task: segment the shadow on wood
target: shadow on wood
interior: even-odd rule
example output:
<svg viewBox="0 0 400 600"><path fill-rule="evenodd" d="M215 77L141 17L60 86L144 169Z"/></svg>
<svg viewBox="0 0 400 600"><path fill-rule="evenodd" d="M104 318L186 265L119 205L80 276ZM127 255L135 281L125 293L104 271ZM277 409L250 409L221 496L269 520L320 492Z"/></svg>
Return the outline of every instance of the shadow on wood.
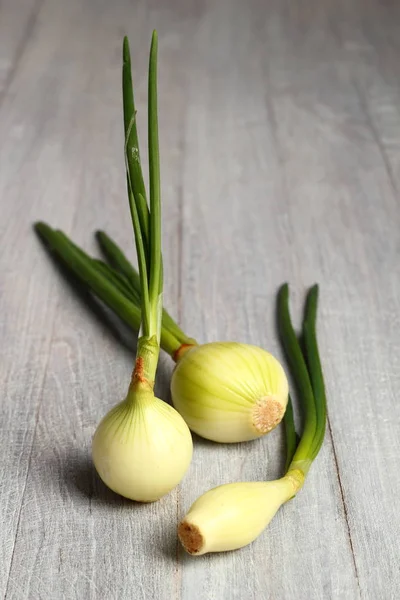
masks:
<svg viewBox="0 0 400 600"><path fill-rule="evenodd" d="M117 506L121 508L125 507L129 510L140 510L145 504L127 499L114 492L103 483L96 471L90 456L83 452L80 455L76 448L71 448L70 455L67 456L65 470L57 474L59 478L63 479L66 486L71 497L81 496L89 500L92 508L101 505Z"/></svg>

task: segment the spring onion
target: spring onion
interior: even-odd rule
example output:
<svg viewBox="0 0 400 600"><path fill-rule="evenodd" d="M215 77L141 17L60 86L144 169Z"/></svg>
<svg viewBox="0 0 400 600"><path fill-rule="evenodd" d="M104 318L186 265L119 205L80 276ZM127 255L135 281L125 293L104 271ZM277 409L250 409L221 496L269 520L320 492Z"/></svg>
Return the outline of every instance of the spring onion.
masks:
<svg viewBox="0 0 400 600"><path fill-rule="evenodd" d="M293 454L293 445L296 441L292 411L288 412L286 425L288 465L285 475L278 480L265 482L240 482L219 486L207 492L194 502L189 511L178 527L178 536L185 549L193 555L238 549L250 543L260 535L282 505L295 496L302 487L312 462L316 457L324 439L326 415L326 402L324 384L316 337L316 325L318 290L316 285L308 292L302 335L305 351L303 355L291 322L288 305L288 285L281 288L278 298L278 319L282 342L293 376L304 413L304 429L300 440Z"/></svg>
<svg viewBox="0 0 400 600"><path fill-rule="evenodd" d="M134 108L132 99L128 41L124 40L123 80L127 187L139 266L139 282L141 289L139 318L141 322L141 330L133 373L126 398L109 412L98 425L92 441L92 456L98 474L108 487L125 497L142 502L155 501L167 493L179 483L189 466L192 455L192 439L187 425L177 411L154 395L154 383L160 350L163 282L162 268L160 214L160 181L157 115L157 35L154 31L150 51L149 74L149 154L151 158L149 171L150 187L150 210L146 214L146 236L143 235L143 198L133 190L131 182L135 176L135 157L138 152ZM115 303L130 293L129 286L121 276L115 275L100 263L92 264L96 276L93 280L100 290L106 290ZM86 264L79 249L75 249L73 256L77 264L84 268ZM125 316L129 311L129 304L127 300L123 304ZM61 234L62 243L69 247Z"/></svg>

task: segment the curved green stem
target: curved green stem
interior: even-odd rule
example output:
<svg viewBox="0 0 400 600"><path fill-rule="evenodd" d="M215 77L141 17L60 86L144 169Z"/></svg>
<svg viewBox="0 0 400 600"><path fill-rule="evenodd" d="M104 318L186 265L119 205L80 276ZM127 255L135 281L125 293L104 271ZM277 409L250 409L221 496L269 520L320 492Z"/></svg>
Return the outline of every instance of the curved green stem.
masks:
<svg viewBox="0 0 400 600"><path fill-rule="evenodd" d="M287 472L291 463L296 450L297 444L297 435L295 430L295 426L293 413L293 409L292 400L289 394L288 402L284 418L284 422L286 443L286 452L285 473Z"/></svg>
<svg viewBox="0 0 400 600"><path fill-rule="evenodd" d="M316 430L316 417L315 402L311 383L307 368L298 340L294 331L290 317L289 308L289 294L288 285L284 284L281 288L278 294L278 323L280 336L287 358L296 387L304 409L304 428L300 441L293 458L293 462L306 464L310 459L310 455Z"/></svg>
<svg viewBox="0 0 400 600"><path fill-rule="evenodd" d="M309 291L307 296L303 326L303 337L306 360L315 398L316 416L316 431L313 442L312 449L312 459L316 457L321 447L325 435L326 423L326 393L316 334L316 329L318 298L318 285L314 285Z"/></svg>

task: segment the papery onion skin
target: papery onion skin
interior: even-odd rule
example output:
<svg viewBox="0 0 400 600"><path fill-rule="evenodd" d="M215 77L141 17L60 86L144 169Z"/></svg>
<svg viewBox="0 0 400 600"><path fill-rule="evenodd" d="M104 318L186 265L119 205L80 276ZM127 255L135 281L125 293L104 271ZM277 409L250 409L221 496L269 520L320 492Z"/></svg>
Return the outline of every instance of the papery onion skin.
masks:
<svg viewBox="0 0 400 600"><path fill-rule="evenodd" d="M181 481L189 466L193 451L191 434L182 417L169 405L149 393L148 396L142 394L133 401L129 397L112 409L101 421L95 433L92 444L92 456L97 472L105 484L115 492L127 498L141 502L149 502L156 501L169 492Z"/></svg>
<svg viewBox="0 0 400 600"><path fill-rule="evenodd" d="M288 402L288 382L282 366L270 353L256 346L234 342L214 342L189 348L180 356L172 376L171 387L173 404L186 421L192 431L205 438L218 442L233 443L255 439L267 433L277 426L283 417Z"/></svg>

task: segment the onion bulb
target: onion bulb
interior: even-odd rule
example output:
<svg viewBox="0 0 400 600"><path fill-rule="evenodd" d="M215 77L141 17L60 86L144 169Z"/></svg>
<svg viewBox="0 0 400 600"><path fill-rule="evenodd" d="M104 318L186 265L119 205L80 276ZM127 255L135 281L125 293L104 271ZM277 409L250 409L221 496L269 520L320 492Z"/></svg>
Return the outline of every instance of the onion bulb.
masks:
<svg viewBox="0 0 400 600"><path fill-rule="evenodd" d="M265 482L242 482L222 485L208 491L195 501L186 516L178 526L178 535L181 542L187 552L193 555L200 555L210 552L228 551L238 549L254 541L266 527L283 504L294 496L301 487L304 481L304 474L299 470L292 470L279 480Z"/></svg>
<svg viewBox="0 0 400 600"><path fill-rule="evenodd" d="M94 435L92 446L92 456L97 472L105 484L115 492L129 499L144 502L149 502L157 500L169 492L181 481L189 466L192 455L192 440L190 432L184 420L171 406L154 396L152 390L145 386L139 386L135 391L130 390L125 400L113 408L101 421Z"/></svg>
<svg viewBox="0 0 400 600"><path fill-rule="evenodd" d="M240 442L255 439L269 432L279 424L285 412L288 399L288 382L281 364L268 352L255 346L233 342L217 342L196 346L187 346L186 351L177 357L177 364L172 376L171 389L173 403L192 431L205 438L219 442Z"/></svg>

